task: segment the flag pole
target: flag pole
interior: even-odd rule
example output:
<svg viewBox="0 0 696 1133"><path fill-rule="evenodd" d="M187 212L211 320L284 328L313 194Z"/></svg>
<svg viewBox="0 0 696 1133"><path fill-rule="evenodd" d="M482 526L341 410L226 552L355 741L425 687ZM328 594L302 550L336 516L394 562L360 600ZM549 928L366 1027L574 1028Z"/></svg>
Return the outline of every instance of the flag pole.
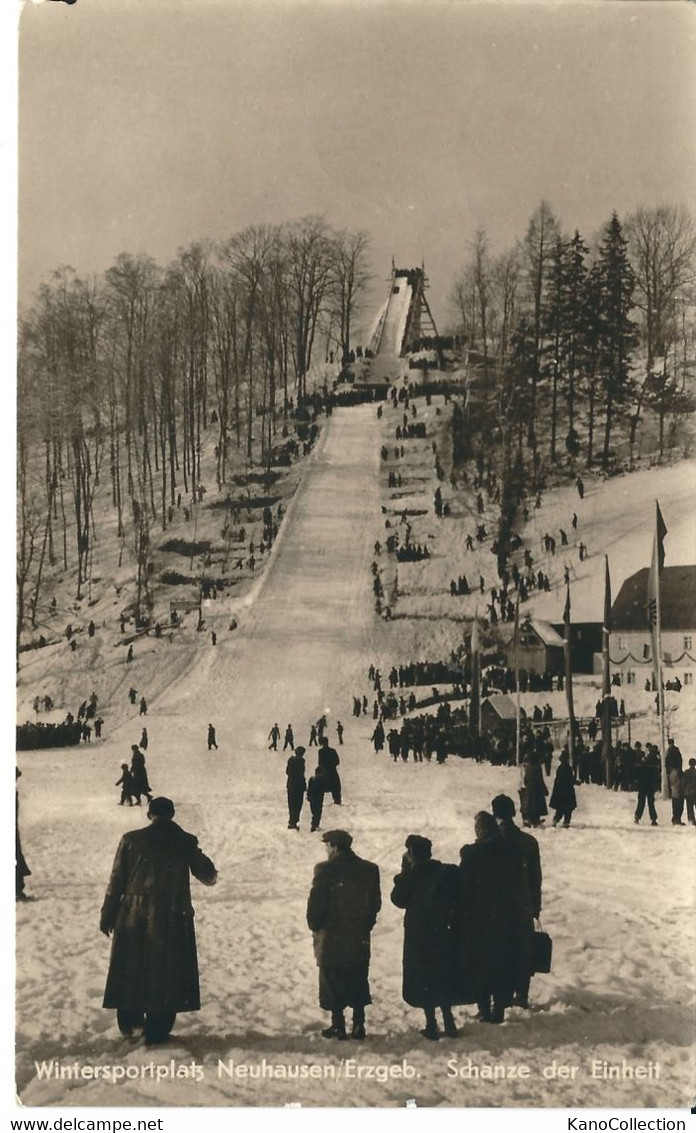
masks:
<svg viewBox="0 0 696 1133"><path fill-rule="evenodd" d="M666 766L665 708L662 667L660 575L664 564L664 538L667 533L667 529L659 507L659 502L655 500L655 525L652 558L648 577L647 600L647 616L651 629L654 677L656 684L656 694L660 731L660 756L662 797L666 799L669 795L669 787Z"/></svg>
<svg viewBox="0 0 696 1133"><path fill-rule="evenodd" d="M570 583L568 580L566 603L564 614L565 641L564 646L566 696L569 720L569 735L568 748L571 766L575 775L574 745L575 741L575 724L572 683L572 672L570 652L571 627L570 622Z"/></svg>
<svg viewBox="0 0 696 1133"><path fill-rule="evenodd" d="M481 735L481 708L480 685L480 666L478 620L478 613L476 608L471 637L471 645L472 689L470 703L470 728L479 739Z"/></svg>
<svg viewBox="0 0 696 1133"><path fill-rule="evenodd" d="M520 700L520 681L519 658L519 593L516 599L514 629L514 654L515 676L516 698L516 757L515 761L516 765L520 765L521 741Z"/></svg>
<svg viewBox="0 0 696 1133"><path fill-rule="evenodd" d="M601 726L602 738L602 759L604 764L605 780L605 786L610 790L613 782L613 759L611 727L611 687L609 645L611 625L611 588L608 556L605 555L605 590L604 613L602 636L603 677Z"/></svg>
<svg viewBox="0 0 696 1133"><path fill-rule="evenodd" d="M655 607L656 613L654 649L660 731L660 753L662 798L667 800L670 796L666 762L665 703L663 681L661 633L661 610L659 548L657 526L657 512L656 514L656 530L655 537L658 560L658 567L655 580Z"/></svg>

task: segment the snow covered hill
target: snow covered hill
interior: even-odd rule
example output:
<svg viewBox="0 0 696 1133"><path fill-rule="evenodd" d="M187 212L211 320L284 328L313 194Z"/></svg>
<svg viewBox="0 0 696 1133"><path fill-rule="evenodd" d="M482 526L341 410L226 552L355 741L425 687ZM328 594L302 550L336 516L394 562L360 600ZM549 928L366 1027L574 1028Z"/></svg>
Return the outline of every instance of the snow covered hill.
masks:
<svg viewBox="0 0 696 1133"><path fill-rule="evenodd" d="M17 907L17 1073L20 1096L26 1105L338 1105L402 1105L413 1096L420 1105L685 1106L694 1088L695 830L669 826L667 804L659 803L659 828L633 825L634 797L591 786L579 788L579 808L572 828L539 831L545 879L542 921L555 940L553 971L533 981L533 1012L512 1011L502 1028L477 1025L471 1008L458 1009L462 1037L427 1045L417 1032L422 1020L401 1001L401 914L387 899L407 833L427 833L441 859L457 862L460 845L473 840L473 815L501 790L516 795L517 771L451 759L445 764L394 764L371 750L372 719L350 715L352 696L364 693L369 662L398 650L401 627L379 621L373 614L370 567L373 542L384 533L379 484L380 425L371 406L335 410L310 458L272 559L236 631L211 644L158 641L130 669L95 651L82 675L118 707L104 743L20 755L21 828L35 902ZM155 1051L130 1046L118 1035L113 1012L100 1009L110 944L98 932L99 908L120 834L145 822L140 810L117 807L119 766L146 723L149 732L148 771L155 792L173 797L181 825L196 833L221 873L216 889L195 892L203 1010L178 1019L172 1044ZM285 756L268 750L268 729L292 722L297 740L307 744L309 726L325 711L333 740L338 718L346 728L340 755L345 805L326 804L322 828L345 827L354 834L356 851L381 866L384 905L374 932L367 1042L359 1046L322 1041L311 938L303 916L313 865L325 855L304 811L300 833L286 830ZM647 508L629 478L593 488L584 502L592 571L612 539L628 572L645 553ZM335 1078L219 1077L218 1060L257 1065L266 1062L334 1067ZM36 1064L53 1061L130 1068L118 1085L102 1079L41 1077ZM672 469L657 490L670 531L681 531L686 485ZM623 1061L659 1065L659 1076L617 1081L591 1076L592 1060ZM530 1066L530 1075L496 1082L451 1072L468 1063ZM415 1068L415 1078L349 1078L341 1058L363 1067L404 1063ZM141 1068L172 1060L202 1065L202 1080L151 1078ZM149 715L140 720L125 696L131 680L148 699ZM564 515L575 501L561 489L539 520ZM553 1061L579 1067L572 1078L543 1077ZM219 751L206 751L207 723L217 727ZM450 571L455 547L447 546L441 566ZM595 585L587 565L587 595ZM421 630L424 656L432 647Z"/></svg>

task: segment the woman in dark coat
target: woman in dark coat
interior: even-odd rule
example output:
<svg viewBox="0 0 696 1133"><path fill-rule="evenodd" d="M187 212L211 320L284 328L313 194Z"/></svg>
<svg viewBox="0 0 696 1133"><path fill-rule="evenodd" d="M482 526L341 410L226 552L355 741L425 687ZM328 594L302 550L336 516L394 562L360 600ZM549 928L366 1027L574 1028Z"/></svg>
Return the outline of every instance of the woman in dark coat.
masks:
<svg viewBox="0 0 696 1133"><path fill-rule="evenodd" d="M193 910L190 893L190 873L205 885L215 885L217 878L215 866L198 847L197 839L172 821L175 811L170 799L158 798L151 801L148 809L149 827L124 834L119 845L101 912L100 931L108 936L113 932L111 957L103 1004L104 1008L116 1008L119 1028L124 1035L132 1035L135 1028L144 1027L146 1042L163 1041L171 1030L178 1012L200 1010L200 996Z"/></svg>
<svg viewBox="0 0 696 1133"><path fill-rule="evenodd" d="M548 791L544 778L542 769L537 757L531 754L525 760L523 772L523 786L520 792L521 811L524 825L534 827L540 825L542 819L548 812L546 802Z"/></svg>
<svg viewBox="0 0 696 1133"><path fill-rule="evenodd" d="M144 755L140 750L137 745L132 745L131 771L133 778L133 792L136 797L136 805L141 805L141 795L145 795L150 802L152 798L151 790L148 779Z"/></svg>
<svg viewBox="0 0 696 1133"><path fill-rule="evenodd" d="M556 812L552 822L555 827L562 818L564 827L569 827L571 820L572 812L577 807L576 794L574 788L574 777L567 752L561 752L560 761L557 769L550 801L551 808Z"/></svg>
<svg viewBox="0 0 696 1133"><path fill-rule="evenodd" d="M525 889L522 861L513 846L501 837L494 817L484 811L475 816L476 843L462 847L460 868L461 880L457 925L460 961L464 975L473 982L481 1022L503 1023L505 1009L512 1000L523 942L524 909L523 905Z"/></svg>
<svg viewBox="0 0 696 1133"><path fill-rule="evenodd" d="M431 859L431 840L415 835L409 835L401 865L401 872L395 876L391 899L394 905L405 910L403 960L403 998L410 1005L424 1009L426 1026L420 1033L426 1038L436 1040L440 1037L435 1008L441 1009L445 1034L455 1038L457 1031L451 1008L459 1000L456 993L456 969L452 921L459 881L457 868Z"/></svg>

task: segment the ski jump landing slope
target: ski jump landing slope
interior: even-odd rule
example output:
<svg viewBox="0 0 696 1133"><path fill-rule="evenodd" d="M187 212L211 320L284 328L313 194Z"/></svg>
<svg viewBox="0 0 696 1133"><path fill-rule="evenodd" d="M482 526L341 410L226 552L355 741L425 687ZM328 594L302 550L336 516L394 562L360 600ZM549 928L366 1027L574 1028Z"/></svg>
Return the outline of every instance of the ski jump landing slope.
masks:
<svg viewBox="0 0 696 1133"><path fill-rule="evenodd" d="M378 489L379 438L374 406L335 410L292 502L268 574L237 632L214 648L203 644L192 667L151 703L146 721L134 714L102 744L20 755L21 829L35 902L17 907L17 1029L19 1093L25 1105L402 1105L413 1096L420 1105L684 1106L693 1089L693 829L668 827L667 804L659 803L660 827L633 826L634 796L580 787L580 806L570 829L538 831L544 869L544 927L554 935L554 971L533 981L534 1012L511 1011L504 1027L481 1027L461 1008L462 1038L430 1045L419 1036L420 1014L401 1000L402 913L389 903L390 884L411 831L431 836L436 857L456 863L462 843L473 841L473 815L502 789L516 797L517 770L451 759L445 765L402 763L371 751L372 718L351 716L352 695L367 691L366 670L390 629L374 618L370 568L373 539L384 536ZM129 1044L118 1035L113 1012L101 1008L110 944L98 931L99 913L116 846L123 832L145 824L140 808L119 807L116 781L144 722L149 730L147 765L153 791L173 798L181 826L194 832L220 871L216 888L194 887L203 1010L179 1016L172 1042L160 1051ZM358 854L379 863L384 904L374 933L367 1043L337 1045L320 1039L316 969L304 912L314 864L326 856L318 834L310 835L306 805L299 832L287 830L285 753L267 750L271 725L293 723L296 741L307 746L309 726L325 711L334 747L336 718L345 725L345 742L339 748L345 805L326 803L321 827L350 829ZM219 1075L217 1062L338 1068L348 1056L364 1067L410 1065L417 1077L272 1077ZM607 1081L590 1078L591 1059L623 1060L660 1063L660 1080ZM528 1065L530 1077L511 1081L464 1080L448 1069L471 1058L474 1063ZM130 1076L118 1083L100 1078L57 1079L40 1070L52 1061L100 1067L127 1066ZM203 1065L201 1080L155 1079L137 1069L171 1061ZM546 1080L541 1071L554 1062L581 1067L574 1079ZM217 727L219 750L206 751L207 723ZM314 747L307 752L307 772L314 770Z"/></svg>

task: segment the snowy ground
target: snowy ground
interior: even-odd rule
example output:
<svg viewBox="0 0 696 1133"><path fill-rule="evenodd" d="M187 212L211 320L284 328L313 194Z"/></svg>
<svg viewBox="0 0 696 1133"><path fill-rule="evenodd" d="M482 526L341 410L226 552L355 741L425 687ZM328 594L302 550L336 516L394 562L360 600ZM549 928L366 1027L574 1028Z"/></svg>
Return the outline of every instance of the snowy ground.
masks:
<svg viewBox="0 0 696 1133"><path fill-rule="evenodd" d="M376 656L387 656L402 630L374 619L369 567L374 539L383 534L378 467L381 429L372 406L338 410L328 422L293 502L265 579L235 634L224 637L216 647L161 642L137 659L137 674L95 657L89 676L100 695L122 705L132 678L151 703L146 722L122 713L101 745L20 755L21 827L36 902L17 908L17 1078L22 1101L29 1105L228 1105L232 1104L401 1105L411 1096L421 1105L685 1106L694 1084L694 830L669 826L666 803L659 804L660 827L633 826L634 797L581 787L576 821L570 830L542 830L539 835L545 876L543 922L554 938L553 972L533 980L534 1012L512 1011L501 1028L482 1027L461 1008L462 1037L428 1045L419 1037L420 1016L400 1000L402 916L387 899L408 832L428 833L440 858L456 862L460 845L473 839L472 818L500 790L516 792L516 771L450 759L445 766L399 764L374 756L368 740L374 723L350 715L351 694L365 691L365 669ZM112 1012L100 1009L110 944L98 932L99 907L120 833L143 823L140 811L117 807L116 777L144 722L149 730L148 769L154 790L174 798L182 826L195 832L221 872L216 889L195 891L203 1010L179 1017L173 1043L154 1052L120 1040ZM286 830L284 755L268 751L266 738L273 721L294 723L296 738L306 743L309 724L325 710L347 728L341 758L345 806L326 806L323 828L340 825L353 831L356 852L380 864L384 905L373 936L368 1042L360 1046L328 1043L320 1038L315 969L304 913L314 863L325 856L317 835ZM361 1067L409 1063L418 1075L412 1079L267 1079L217 1077L218 1061L335 1066L353 1056ZM40 1081L34 1063L50 1059L94 1065L201 1064L203 1080ZM493 1082L451 1076L451 1061L530 1066L530 1077ZM660 1065L659 1078L616 1082L590 1077L591 1060ZM542 1076L553 1061L580 1067L572 1080ZM204 741L208 720L216 723L220 750L209 754Z"/></svg>

